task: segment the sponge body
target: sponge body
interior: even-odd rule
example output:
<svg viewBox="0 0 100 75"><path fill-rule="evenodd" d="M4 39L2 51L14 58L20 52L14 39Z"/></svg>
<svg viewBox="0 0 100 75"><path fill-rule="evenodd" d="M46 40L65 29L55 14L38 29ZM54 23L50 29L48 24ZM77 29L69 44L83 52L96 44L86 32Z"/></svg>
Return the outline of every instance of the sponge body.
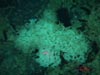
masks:
<svg viewBox="0 0 100 75"><path fill-rule="evenodd" d="M36 23L32 22L34 21L32 19L28 25L28 30L27 28L23 28L20 32L18 37L17 37L15 42L17 47L18 47L24 51L26 53L30 51L35 50L36 47L37 49L38 47L39 51L36 55L39 57L37 59L36 57L36 62L38 62L41 66L45 67L49 67L49 66L53 67L58 66L61 62L61 57L60 59L61 53L59 52L61 52L64 54L62 55L65 60L69 62L76 62L81 63L85 62L86 58L87 55L89 51L89 47L88 43L86 39L82 33L79 34L78 31L69 27L70 28L64 28L62 24L59 24L59 25L55 23L55 17L54 20L50 17L54 16L52 15L47 14L47 15L51 16L46 19L46 11L45 13L42 19L41 19Z"/></svg>

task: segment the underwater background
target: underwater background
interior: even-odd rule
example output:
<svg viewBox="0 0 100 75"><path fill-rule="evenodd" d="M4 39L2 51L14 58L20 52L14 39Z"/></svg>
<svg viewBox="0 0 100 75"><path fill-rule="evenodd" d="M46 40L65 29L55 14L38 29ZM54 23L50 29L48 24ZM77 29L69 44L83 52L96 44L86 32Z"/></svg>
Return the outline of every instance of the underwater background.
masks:
<svg viewBox="0 0 100 75"><path fill-rule="evenodd" d="M0 75L100 75L100 0L52 0L0 0ZM89 47L86 43L86 48L88 47L89 51L86 53L85 61L80 63L72 60L74 60L74 58L78 60L78 59L79 56L73 58L73 56L69 56L70 60L66 58L64 58L64 54L68 52L64 51L58 51L60 52L56 55L60 58L60 61L55 61L55 59L59 59L55 57L53 61L51 61L52 57L50 60L46 61L47 59L41 55L38 54L41 53L41 50L39 50L41 46L38 47L36 43L33 48L31 44L28 37L25 38L29 40L22 40L24 39L25 35L27 36L29 34L27 30L23 37L22 39L21 37L21 45L19 42L15 43L17 39L21 34L21 29L23 32L23 29L30 30L29 25L37 25L38 31L41 30L42 26L41 26L39 30L38 24L43 24L49 23L51 26L52 22L51 24L52 21L54 25L58 25L55 27L56 26L52 27L58 30L61 30L61 27L65 29L75 29L75 35L79 36L81 35L77 35L82 33L86 39L86 42L88 42ZM84 41L84 39L76 44L78 45L72 44L71 43L71 48L74 49L75 47L79 47L84 43L79 43ZM50 19L50 23L48 20L46 23L43 23L46 21L41 22L41 19ZM51 67L52 64L56 64L57 62L57 65L53 67ZM51 10L49 13L49 11L45 13L45 10L49 10L47 9ZM45 53L44 51L44 55L46 55L48 54L47 50ZM30 43L30 44L24 44L23 41L26 41L26 43ZM73 38L74 36L74 30L72 30L73 35L72 36ZM45 30L49 28L49 25L47 28L45 27L44 26ZM80 55L82 51L80 49L79 53ZM42 59L44 61L45 59L45 63L42 63ZM39 41L38 44L38 45L42 45ZM36 59L40 57L40 58L37 62ZM50 15L55 15L53 16L47 17ZM42 37L43 36L40 36L40 40ZM70 34L72 33L69 33L69 36L71 36ZM34 35L35 35L35 33L31 34ZM35 42L37 43L37 40L35 39L36 40ZM46 14L45 16L44 18L44 14ZM56 14L56 18L54 17ZM41 31L38 33L42 33ZM50 12L53 11L54 13ZM76 39L75 43L77 41ZM63 45L62 43L61 47ZM54 54L55 56L56 54L56 53ZM80 62L81 60L81 59L79 60ZM59 26L62 25L64 26ZM43 37L45 36L44 34ZM82 48L83 49L84 45ZM49 64L50 61L51 63ZM33 21L34 19L34 23ZM76 31L77 29L77 33ZM45 65L46 63L46 67Z"/></svg>

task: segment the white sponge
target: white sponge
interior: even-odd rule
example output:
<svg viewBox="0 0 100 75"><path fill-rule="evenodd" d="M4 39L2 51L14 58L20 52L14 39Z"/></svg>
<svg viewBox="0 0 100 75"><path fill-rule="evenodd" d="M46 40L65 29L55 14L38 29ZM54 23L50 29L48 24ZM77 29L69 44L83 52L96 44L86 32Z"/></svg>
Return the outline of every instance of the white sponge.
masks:
<svg viewBox="0 0 100 75"><path fill-rule="evenodd" d="M18 37L17 38L15 42L16 42L16 46L23 50L26 53L31 51L29 50L34 50L35 48L35 47L39 49L39 51L36 55L39 57L35 59L40 65L44 67L48 67L50 66L52 67L57 66L61 63L60 52L63 52L63 55L62 55L66 61L71 62L71 61L81 63L85 62L87 55L89 51L89 47L88 43L86 39L82 33L78 33L78 31L74 29L71 29L71 27L67 28L64 28L62 24L59 24L59 25L54 22L57 20L53 20L56 18L51 13L50 11L50 15L48 11L47 14L45 11L45 13L42 19L41 19L36 23L33 22L29 23L28 28L27 30L27 28L23 28L20 32ZM47 15L47 19L46 17Z"/></svg>

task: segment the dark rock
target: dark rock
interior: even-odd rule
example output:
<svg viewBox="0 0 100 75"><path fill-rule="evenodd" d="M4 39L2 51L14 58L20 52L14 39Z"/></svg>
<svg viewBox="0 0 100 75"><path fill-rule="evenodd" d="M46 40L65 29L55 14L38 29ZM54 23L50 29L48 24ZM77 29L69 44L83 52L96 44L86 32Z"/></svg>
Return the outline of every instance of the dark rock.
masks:
<svg viewBox="0 0 100 75"><path fill-rule="evenodd" d="M70 15L67 8L61 8L56 11L58 20L59 21L64 24L65 28L66 27L72 26L71 25L70 19L71 21Z"/></svg>

